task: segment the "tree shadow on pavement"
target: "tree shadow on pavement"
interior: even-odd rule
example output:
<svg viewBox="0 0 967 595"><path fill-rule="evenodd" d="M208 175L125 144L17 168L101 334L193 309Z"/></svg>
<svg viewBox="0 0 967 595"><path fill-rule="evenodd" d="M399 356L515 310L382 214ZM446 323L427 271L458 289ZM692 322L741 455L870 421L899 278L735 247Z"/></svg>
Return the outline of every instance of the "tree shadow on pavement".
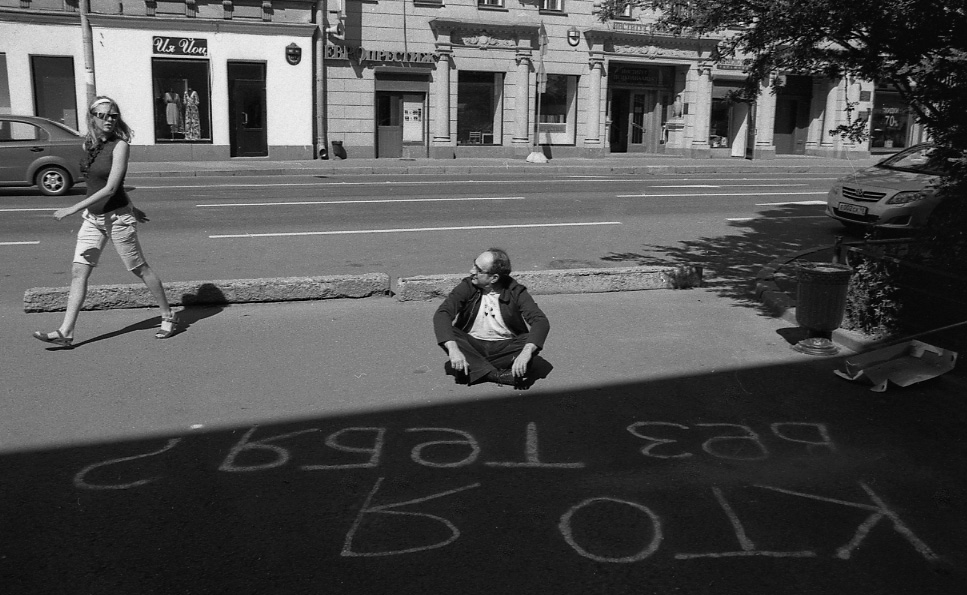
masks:
<svg viewBox="0 0 967 595"><path fill-rule="evenodd" d="M780 256L813 247L832 244L840 230L825 217L815 219L818 208L814 205L791 205L757 212L754 218L730 221L729 225L737 230L736 234L685 240L674 246L642 245L642 252L614 253L605 254L600 260L632 266L696 265L703 267L703 285L721 296L733 299L740 305L751 307L765 313L765 308L757 301L754 293L756 276L762 268ZM812 232L809 239L803 237L803 219L823 227Z"/></svg>
<svg viewBox="0 0 967 595"><path fill-rule="evenodd" d="M421 595L711 593L775 594L856 593L887 595L962 593L967 575L967 523L962 521L966 476L949 470L963 467L967 454L962 428L967 411L960 395L933 381L882 395L831 374L828 360L809 360L516 396L455 401L428 396L424 402L378 410L269 419L212 428L16 450L0 449L0 492L6 511L0 543L0 579L5 595L45 593L260 594Z"/></svg>

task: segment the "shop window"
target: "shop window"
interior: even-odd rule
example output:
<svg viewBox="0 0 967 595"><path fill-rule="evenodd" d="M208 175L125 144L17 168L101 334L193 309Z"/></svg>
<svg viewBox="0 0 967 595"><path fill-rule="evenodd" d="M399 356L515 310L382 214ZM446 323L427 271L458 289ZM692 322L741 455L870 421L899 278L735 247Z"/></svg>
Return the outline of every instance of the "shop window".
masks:
<svg viewBox="0 0 967 595"><path fill-rule="evenodd" d="M575 144L575 133L577 82L578 76L548 74L546 88L539 95L539 119L540 143L545 144Z"/></svg>
<svg viewBox="0 0 967 595"><path fill-rule="evenodd" d="M153 91L155 123L155 143L211 143L211 113L209 64L207 60L176 59L163 59L157 58L152 60Z"/></svg>
<svg viewBox="0 0 967 595"><path fill-rule="evenodd" d="M458 75L457 112L457 145L501 145L501 138L503 73L460 71Z"/></svg>
<svg viewBox="0 0 967 595"><path fill-rule="evenodd" d="M725 99L719 99L713 98L711 105L709 141L710 148L725 148L729 147L730 131L730 116L731 110L730 102Z"/></svg>
<svg viewBox="0 0 967 595"><path fill-rule="evenodd" d="M73 57L45 56L31 56L31 64L35 105L34 104L35 115L59 122L73 129L78 129L76 90L74 74Z"/></svg>
<svg viewBox="0 0 967 595"><path fill-rule="evenodd" d="M871 119L871 148L894 149L900 149L908 146L908 138L911 120L913 119L908 104L901 99L899 93L876 89L874 96L874 101Z"/></svg>

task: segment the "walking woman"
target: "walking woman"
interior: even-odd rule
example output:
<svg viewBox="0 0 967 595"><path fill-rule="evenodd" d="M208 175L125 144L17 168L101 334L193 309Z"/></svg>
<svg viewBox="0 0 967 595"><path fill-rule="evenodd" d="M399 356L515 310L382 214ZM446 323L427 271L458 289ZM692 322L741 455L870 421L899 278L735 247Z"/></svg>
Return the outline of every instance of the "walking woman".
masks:
<svg viewBox="0 0 967 595"><path fill-rule="evenodd" d="M160 306L162 324L154 337L161 339L171 337L177 330L177 319L167 300L161 280L147 264L137 236L137 222L146 220L143 213L134 207L123 186L128 163L130 141L133 133L121 116L118 105L110 97L98 96L88 110L88 134L82 146L89 152L85 162L87 195L85 199L69 207L57 210L53 216L58 220L82 211L83 221L77 237L68 302L63 322L57 330L47 333L37 331L32 335L41 341L71 348L76 320L87 292L89 278L109 238L128 269L143 281Z"/></svg>

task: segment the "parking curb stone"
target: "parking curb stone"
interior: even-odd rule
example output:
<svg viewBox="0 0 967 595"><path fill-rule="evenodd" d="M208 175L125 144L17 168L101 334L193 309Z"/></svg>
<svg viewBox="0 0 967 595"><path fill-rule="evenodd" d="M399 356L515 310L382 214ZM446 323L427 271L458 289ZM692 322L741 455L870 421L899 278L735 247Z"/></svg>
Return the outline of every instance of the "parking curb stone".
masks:
<svg viewBox="0 0 967 595"><path fill-rule="evenodd" d="M390 295L390 278L385 272L359 275L349 275L176 282L165 283L166 293L172 306L216 305L223 304L381 297ZM527 286L533 294L592 293L697 287L701 285L702 269L698 267L645 266L637 267L566 269L514 273L514 278ZM140 284L90 286L83 309L96 310L155 307L156 303L147 288ZM400 301L426 300L446 296L465 275L452 274L399 278L395 297ZM62 312L66 306L69 287L40 287L28 289L24 296L24 312Z"/></svg>
<svg viewBox="0 0 967 595"><path fill-rule="evenodd" d="M389 276L383 273L372 273L360 275L348 275L175 282L166 282L165 287L170 304L174 306L211 305L237 303L293 301L350 298L354 299L388 295L390 287ZM119 284L113 285L90 286L82 309L91 310L154 307L157 303L143 284ZM65 310L69 288L29 288L24 295L24 312L52 312Z"/></svg>
<svg viewBox="0 0 967 595"><path fill-rule="evenodd" d="M599 293L621 291L635 291L657 289L682 289L701 286L702 267L642 266L638 267L590 268L514 272L513 277L528 288L529 292L535 295L578 293ZM394 296L400 301L426 300L446 296L465 275L446 274L399 278Z"/></svg>

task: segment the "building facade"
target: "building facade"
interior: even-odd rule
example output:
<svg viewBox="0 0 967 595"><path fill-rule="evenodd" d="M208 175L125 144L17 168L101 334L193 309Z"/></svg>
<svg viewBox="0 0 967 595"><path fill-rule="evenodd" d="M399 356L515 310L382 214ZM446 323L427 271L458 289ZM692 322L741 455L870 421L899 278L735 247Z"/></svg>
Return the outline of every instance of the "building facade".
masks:
<svg viewBox="0 0 967 595"><path fill-rule="evenodd" d="M536 138L547 156L598 157L613 154L671 154L698 157L769 158L784 154L848 157L902 148L916 141L918 132L898 98L868 81L824 79L780 73L764 84L754 104L732 100L731 94L745 79L742 61L717 59L717 39L660 35L653 30L656 15L636 8L609 22L600 22L591 0L92 0L85 20L80 0L0 0L0 112L41 115L83 130L89 85L118 100L135 133L132 157L137 160L350 158L435 158L516 157L533 151ZM858 146L826 133L853 117L872 122L871 141Z"/></svg>

